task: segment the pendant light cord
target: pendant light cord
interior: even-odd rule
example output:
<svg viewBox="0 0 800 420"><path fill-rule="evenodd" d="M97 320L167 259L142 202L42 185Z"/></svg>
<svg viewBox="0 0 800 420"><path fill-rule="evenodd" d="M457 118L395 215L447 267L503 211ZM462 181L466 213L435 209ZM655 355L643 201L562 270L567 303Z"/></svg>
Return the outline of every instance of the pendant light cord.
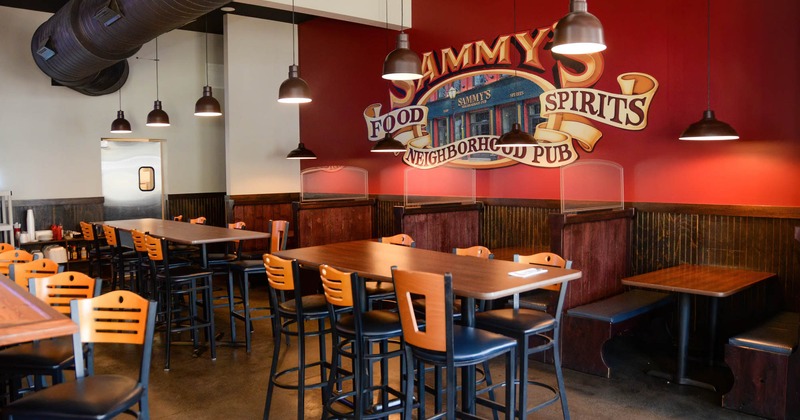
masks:
<svg viewBox="0 0 800 420"><path fill-rule="evenodd" d="M711 110L710 101L710 73L711 69L710 60L710 50L711 46L710 41L711 17L710 18L711 10L711 0L708 0L707 27L707 110Z"/></svg>
<svg viewBox="0 0 800 420"><path fill-rule="evenodd" d="M293 49L292 53L293 55L293 64L296 65L297 63L297 58L295 48L295 39L296 35L295 20L295 4L294 0L292 0L292 23Z"/></svg>
<svg viewBox="0 0 800 420"><path fill-rule="evenodd" d="M404 33L404 4L403 0L401 0L401 13L400 32L403 33Z"/></svg>
<svg viewBox="0 0 800 420"><path fill-rule="evenodd" d="M159 63L158 54L158 38L156 38L155 41L155 61L154 59L156 66L156 78L157 96L157 100L160 100L159 93L159 86L158 82L159 76L159 68L158 61Z"/></svg>
<svg viewBox="0 0 800 420"><path fill-rule="evenodd" d="M208 59L208 14L206 14L205 19L205 50L206 72L206 86L209 86L209 71L208 66L209 68Z"/></svg>
<svg viewBox="0 0 800 420"><path fill-rule="evenodd" d="M119 108L120 112L122 110L121 103L121 87L118 91L119 97Z"/></svg>

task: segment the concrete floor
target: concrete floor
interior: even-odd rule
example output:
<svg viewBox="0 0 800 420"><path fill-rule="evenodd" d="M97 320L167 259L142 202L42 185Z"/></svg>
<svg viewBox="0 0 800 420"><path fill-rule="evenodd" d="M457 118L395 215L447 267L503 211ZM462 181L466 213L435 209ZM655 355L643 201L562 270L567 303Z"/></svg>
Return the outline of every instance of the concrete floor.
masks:
<svg viewBox="0 0 800 420"><path fill-rule="evenodd" d="M256 321L251 355L242 347L217 346L217 361L212 361L207 351L194 358L191 346L174 346L169 373L163 370L164 357L163 334L157 333L150 382L150 405L153 419L258 419L262 417L272 353L272 343L269 320ZM664 341L665 333L662 338L643 340L639 337L622 337L612 341L606 350L614 371L613 378L606 379L565 369L565 378L571 417L578 419L646 419L670 418L691 419L732 419L753 417L721 408L719 393L692 387L674 385L644 373L653 368L671 369L673 348ZM137 375L138 363L134 353L115 347L97 348L96 371ZM293 391L276 389L270 419L297 419L296 395ZM320 391L310 391L305 400L305 418L320 418ZM551 365L532 362L532 376L553 385L555 381ZM710 370L710 378L723 390L730 386L729 372L722 366ZM217 309L216 324L224 342L230 338L227 310ZM281 353L281 367L296 364L296 341ZM556 403L536 414L535 418L561 418L560 406ZM257 302L266 300L264 283L256 280L251 293L252 299ZM493 374L497 380L501 380L502 366L498 365ZM243 330L239 322L237 330L243 340Z"/></svg>

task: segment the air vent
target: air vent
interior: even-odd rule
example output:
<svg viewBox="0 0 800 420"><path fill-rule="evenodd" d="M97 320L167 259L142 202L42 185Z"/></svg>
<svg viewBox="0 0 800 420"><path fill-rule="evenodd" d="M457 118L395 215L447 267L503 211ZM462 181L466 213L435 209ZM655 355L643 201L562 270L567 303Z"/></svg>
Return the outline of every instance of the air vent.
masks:
<svg viewBox="0 0 800 420"><path fill-rule="evenodd" d="M94 14L93 18L97 21L101 23L105 26L109 26L118 20L123 17L120 10L119 6L116 0L110 0L108 4L102 7Z"/></svg>

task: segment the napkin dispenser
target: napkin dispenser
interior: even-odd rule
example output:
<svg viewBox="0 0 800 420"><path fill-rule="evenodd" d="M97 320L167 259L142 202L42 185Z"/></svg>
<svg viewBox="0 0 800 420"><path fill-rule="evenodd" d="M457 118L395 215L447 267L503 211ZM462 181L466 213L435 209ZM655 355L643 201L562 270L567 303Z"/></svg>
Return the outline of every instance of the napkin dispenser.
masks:
<svg viewBox="0 0 800 420"><path fill-rule="evenodd" d="M45 258L49 259L57 263L61 264L67 262L67 253L66 249L62 246L58 245L52 245L44 248L44 254Z"/></svg>

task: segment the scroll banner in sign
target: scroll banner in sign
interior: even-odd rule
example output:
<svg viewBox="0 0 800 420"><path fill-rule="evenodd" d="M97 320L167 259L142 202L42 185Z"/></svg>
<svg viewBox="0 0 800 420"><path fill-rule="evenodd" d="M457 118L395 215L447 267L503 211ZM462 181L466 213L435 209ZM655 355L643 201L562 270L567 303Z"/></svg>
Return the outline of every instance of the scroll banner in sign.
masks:
<svg viewBox="0 0 800 420"><path fill-rule="evenodd" d="M460 49L448 49L423 54L423 79L415 82L403 81L395 82L391 94L393 109L381 116L382 104L370 104L364 112L369 141L379 141L388 132L407 146L402 161L413 167L423 169L444 165L482 169L498 168L519 163L535 167L556 168L577 161L581 153L591 153L603 135L596 122L631 131L643 130L647 126L649 109L658 87L656 79L645 73L633 72L620 74L616 79L621 91L616 93L592 88L603 74L603 56L599 53L568 57L553 55L559 87L541 77L545 69L539 56L542 51L550 51L545 45L551 26L516 34L500 36L491 43L479 41L463 45ZM518 110L512 114L523 120L523 130L532 132L537 144L531 147L501 147L497 145L498 134L470 135L469 118L478 110L486 111L488 132L501 132L500 111L510 108ZM517 68L511 68L513 43L524 50ZM580 72L565 64L565 60L577 61L584 66Z"/></svg>

